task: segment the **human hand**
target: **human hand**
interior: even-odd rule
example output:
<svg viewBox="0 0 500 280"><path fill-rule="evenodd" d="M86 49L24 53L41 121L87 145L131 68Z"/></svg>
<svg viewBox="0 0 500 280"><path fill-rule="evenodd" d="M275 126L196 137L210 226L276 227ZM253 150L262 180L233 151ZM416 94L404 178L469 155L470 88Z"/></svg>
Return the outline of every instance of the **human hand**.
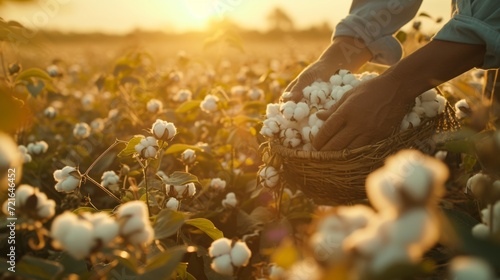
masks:
<svg viewBox="0 0 500 280"><path fill-rule="evenodd" d="M333 106L328 110L318 113L318 118L325 121L313 142L313 146L318 150L341 150L347 148L351 149L374 143L384 139L391 135L394 131L399 129L402 120L412 104L413 100L401 91L401 83L393 78L389 75L382 75L363 83L348 92Z"/></svg>
<svg viewBox="0 0 500 280"><path fill-rule="evenodd" d="M310 85L317 80L321 80L325 82L329 81L330 77L336 73L340 68L354 72L371 59L372 54L364 44L351 37L341 36L335 38L332 43L322 54L318 59L303 70L286 88L280 99L281 102L285 102L291 100L297 102L301 99L303 95L302 91L305 87ZM346 52L347 49L351 52Z"/></svg>

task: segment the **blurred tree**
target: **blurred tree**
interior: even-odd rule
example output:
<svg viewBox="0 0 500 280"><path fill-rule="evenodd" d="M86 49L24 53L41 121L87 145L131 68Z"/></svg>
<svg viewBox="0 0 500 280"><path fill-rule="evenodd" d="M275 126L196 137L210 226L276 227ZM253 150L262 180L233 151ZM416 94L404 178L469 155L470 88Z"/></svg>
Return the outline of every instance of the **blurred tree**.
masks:
<svg viewBox="0 0 500 280"><path fill-rule="evenodd" d="M284 10L279 7L276 7L268 16L267 18L269 22L272 31L292 31L294 28L294 23L292 19Z"/></svg>

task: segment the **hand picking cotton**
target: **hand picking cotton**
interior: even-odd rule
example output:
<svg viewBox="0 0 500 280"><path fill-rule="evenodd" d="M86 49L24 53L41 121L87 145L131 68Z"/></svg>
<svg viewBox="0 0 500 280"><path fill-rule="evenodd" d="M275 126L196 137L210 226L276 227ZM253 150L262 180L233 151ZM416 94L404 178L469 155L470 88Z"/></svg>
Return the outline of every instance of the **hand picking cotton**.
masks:
<svg viewBox="0 0 500 280"><path fill-rule="evenodd" d="M301 150L310 151L314 150L312 143L318 132L324 122L317 117L318 112L329 109L334 105L350 90L364 82L377 76L377 73L370 72L366 72L359 74L353 74L346 70L341 70L336 74L331 76L328 82L320 81L316 81L303 89L303 98L297 102L289 101L282 103L274 103L268 104L266 111L266 118L263 123L263 126L260 132L265 137L278 140L280 144L286 147ZM425 119L432 118L444 112L446 103L446 99L437 93L436 89L431 89L416 98L414 107L403 119L400 126L400 130L402 131L419 126ZM285 92L282 97L286 97L290 93Z"/></svg>

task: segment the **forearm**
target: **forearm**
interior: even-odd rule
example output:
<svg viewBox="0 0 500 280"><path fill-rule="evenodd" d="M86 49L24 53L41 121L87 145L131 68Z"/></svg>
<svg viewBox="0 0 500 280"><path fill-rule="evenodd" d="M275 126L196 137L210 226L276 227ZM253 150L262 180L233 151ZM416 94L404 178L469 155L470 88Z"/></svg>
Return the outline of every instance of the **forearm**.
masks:
<svg viewBox="0 0 500 280"><path fill-rule="evenodd" d="M364 64L372 58L372 54L365 44L361 40L346 36L341 36L335 38L332 43L323 53L318 60L326 63L331 66L335 69L346 69L354 72L360 68Z"/></svg>
<svg viewBox="0 0 500 280"><path fill-rule="evenodd" d="M400 93L404 94L404 98L409 102L422 93L471 69L482 65L486 49L484 45L479 45L459 43L438 40L434 40L402 60L387 70L384 74L390 76L395 82L400 83Z"/></svg>

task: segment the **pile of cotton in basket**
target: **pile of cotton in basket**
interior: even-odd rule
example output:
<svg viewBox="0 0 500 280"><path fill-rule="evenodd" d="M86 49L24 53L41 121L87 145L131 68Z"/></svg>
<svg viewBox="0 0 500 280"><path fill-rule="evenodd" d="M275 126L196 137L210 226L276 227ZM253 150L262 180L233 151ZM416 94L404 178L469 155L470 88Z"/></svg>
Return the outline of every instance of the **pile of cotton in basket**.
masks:
<svg viewBox="0 0 500 280"><path fill-rule="evenodd" d="M271 103L267 105L266 116L260 133L264 136L271 139L278 139L281 145L290 148L310 151L314 149L311 143L324 122L317 117L317 113L323 110L327 110L342 98L347 91L372 78L379 75L371 72L365 72L361 74L353 74L346 70L341 70L336 74L331 76L328 82L317 81L308 86L303 89L303 97L299 102L289 101L282 103ZM415 99L415 104L411 111L406 115L402 121L400 129L403 131L420 125L425 119L434 117L445 111L446 99L442 96L434 89L425 92ZM284 93L285 98L289 93Z"/></svg>

